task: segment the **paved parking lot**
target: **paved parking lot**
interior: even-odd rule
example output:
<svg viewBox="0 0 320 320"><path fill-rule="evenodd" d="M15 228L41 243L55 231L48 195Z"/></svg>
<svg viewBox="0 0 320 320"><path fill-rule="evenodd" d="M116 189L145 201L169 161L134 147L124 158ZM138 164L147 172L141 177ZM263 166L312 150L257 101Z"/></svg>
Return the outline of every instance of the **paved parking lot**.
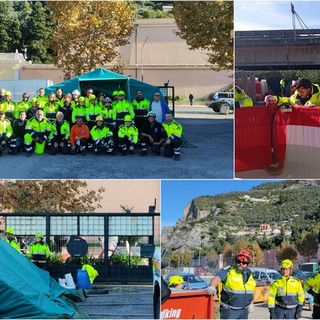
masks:
<svg viewBox="0 0 320 320"><path fill-rule="evenodd" d="M138 149L136 154L123 157L119 155L113 156L101 155L97 156L91 153L84 157L80 155L73 156L67 155L60 155L52 156L48 154L40 155L33 155L29 158L25 157L23 153L15 156L3 155L0 159L1 164L0 171L0 179L218 179L233 178L233 115L216 114L210 109L204 106L185 107L180 105L176 110L175 118L182 123L186 140L185 147L181 148L181 161L175 161L171 158L150 155L140 158Z"/></svg>

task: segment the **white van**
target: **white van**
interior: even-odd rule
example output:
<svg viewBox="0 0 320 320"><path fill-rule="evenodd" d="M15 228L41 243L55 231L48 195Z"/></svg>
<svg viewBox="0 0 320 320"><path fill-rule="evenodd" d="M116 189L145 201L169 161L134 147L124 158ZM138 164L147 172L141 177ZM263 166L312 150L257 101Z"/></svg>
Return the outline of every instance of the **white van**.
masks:
<svg viewBox="0 0 320 320"><path fill-rule="evenodd" d="M281 278L281 274L277 271L278 270L265 268L257 267L251 267L253 268L248 268L252 271L254 279L258 281L259 282L264 282L268 283L269 282L270 284L275 280L279 278Z"/></svg>
<svg viewBox="0 0 320 320"><path fill-rule="evenodd" d="M216 112L220 112L220 110L223 105L227 105L230 109L232 109L234 105L234 92L216 92L211 96L206 104L209 108L211 108Z"/></svg>

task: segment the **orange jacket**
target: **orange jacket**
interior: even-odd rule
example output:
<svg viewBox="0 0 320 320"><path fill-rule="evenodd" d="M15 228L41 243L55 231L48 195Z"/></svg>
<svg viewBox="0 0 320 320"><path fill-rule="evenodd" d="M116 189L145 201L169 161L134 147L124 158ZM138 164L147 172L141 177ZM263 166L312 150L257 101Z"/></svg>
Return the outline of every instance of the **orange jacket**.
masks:
<svg viewBox="0 0 320 320"><path fill-rule="evenodd" d="M77 143L77 138L82 138L89 139L90 135L90 133L89 129L87 125L83 124L80 127L76 124L72 126L70 134L70 141L71 145L75 145L76 141Z"/></svg>

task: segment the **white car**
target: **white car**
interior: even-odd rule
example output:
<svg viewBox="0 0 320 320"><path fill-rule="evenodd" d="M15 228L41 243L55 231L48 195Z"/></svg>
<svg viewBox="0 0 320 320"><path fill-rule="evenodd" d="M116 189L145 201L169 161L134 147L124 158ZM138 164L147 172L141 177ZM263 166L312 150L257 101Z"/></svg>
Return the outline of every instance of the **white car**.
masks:
<svg viewBox="0 0 320 320"><path fill-rule="evenodd" d="M248 268L252 271L254 279L258 281L256 282L266 282L266 285L269 281L270 285L274 280L281 278L281 275L277 270L273 269L257 267L251 267L253 268Z"/></svg>

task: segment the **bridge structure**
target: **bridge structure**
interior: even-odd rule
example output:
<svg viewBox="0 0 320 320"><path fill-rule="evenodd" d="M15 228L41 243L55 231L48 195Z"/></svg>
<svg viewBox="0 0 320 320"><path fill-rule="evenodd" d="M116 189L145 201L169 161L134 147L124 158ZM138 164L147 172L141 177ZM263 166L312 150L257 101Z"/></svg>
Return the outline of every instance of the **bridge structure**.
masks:
<svg viewBox="0 0 320 320"><path fill-rule="evenodd" d="M235 69L251 71L258 70L315 70L320 69L320 29L296 29L292 30L270 30L248 31L235 31Z"/></svg>

